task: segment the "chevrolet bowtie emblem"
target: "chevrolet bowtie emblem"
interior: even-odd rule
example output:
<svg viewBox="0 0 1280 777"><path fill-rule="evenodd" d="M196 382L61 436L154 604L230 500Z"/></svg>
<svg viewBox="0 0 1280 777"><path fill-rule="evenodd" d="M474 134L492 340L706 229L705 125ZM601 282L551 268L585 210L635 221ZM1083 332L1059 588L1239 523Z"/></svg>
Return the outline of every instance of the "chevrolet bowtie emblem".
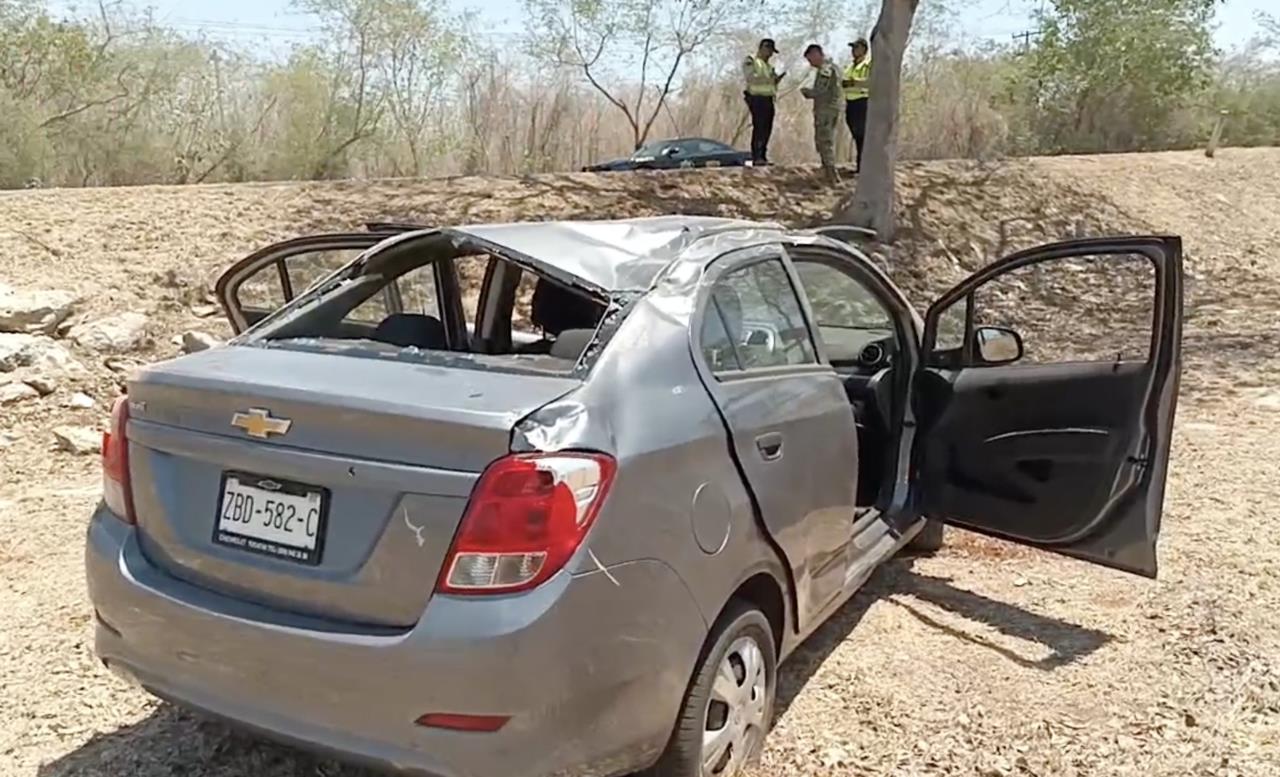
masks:
<svg viewBox="0 0 1280 777"><path fill-rule="evenodd" d="M231 425L245 431L251 437L262 439L266 439L271 435L285 435L292 426L292 420L272 417L267 409L252 408L243 413L238 412L233 415Z"/></svg>

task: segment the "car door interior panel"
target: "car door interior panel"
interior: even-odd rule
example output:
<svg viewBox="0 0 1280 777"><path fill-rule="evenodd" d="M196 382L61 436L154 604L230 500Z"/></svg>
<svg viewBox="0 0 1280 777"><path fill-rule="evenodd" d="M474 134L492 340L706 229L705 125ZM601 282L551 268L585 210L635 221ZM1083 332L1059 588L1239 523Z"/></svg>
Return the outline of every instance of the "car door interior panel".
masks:
<svg viewBox="0 0 1280 777"><path fill-rule="evenodd" d="M1069 241L1021 252L987 267L942 297L927 313L923 340L926 366L915 375L912 398L919 423L914 454L914 495L920 513L958 526L1146 576L1156 575L1155 544L1159 529L1178 383L1182 308L1181 242L1177 237L1152 236ZM977 327L974 292L1005 274L1029 267L1055 301L1075 299L1046 281L1055 261L1134 259L1147 270L1146 289L1127 288L1118 303L1146 311L1151 342L1138 345L1144 358L1101 358L1020 365L1024 346L1020 333L1001 327ZM965 312L961 346L938 349L940 320L959 304ZM1088 283L1091 290L1106 290L1103 276L1078 272L1079 266L1065 266L1065 277ZM1005 301L1007 315L1050 309ZM1070 315L1037 320L1067 326L1070 336ZM1133 341L1134 331L1099 333Z"/></svg>
<svg viewBox="0 0 1280 777"><path fill-rule="evenodd" d="M1067 542L1087 531L1110 497L1115 484L1132 479L1143 444L1133 429L1145 399L1147 385L1146 364L1090 364L1040 365L923 374L917 387L921 409L923 463L918 477L930 484L923 507L926 512L943 510L957 524L980 522L989 530L1042 542ZM1013 504L1034 512L1034 521L1024 511L1006 509Z"/></svg>

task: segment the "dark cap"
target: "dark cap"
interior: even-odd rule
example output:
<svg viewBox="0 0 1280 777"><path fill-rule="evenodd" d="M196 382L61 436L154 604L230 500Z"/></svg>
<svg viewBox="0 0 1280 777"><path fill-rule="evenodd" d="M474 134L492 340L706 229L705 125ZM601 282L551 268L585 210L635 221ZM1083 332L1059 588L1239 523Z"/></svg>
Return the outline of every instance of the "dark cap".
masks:
<svg viewBox="0 0 1280 777"><path fill-rule="evenodd" d="M869 48L869 44L866 38L859 38L847 44L851 48L861 46L865 48Z"/></svg>
<svg viewBox="0 0 1280 777"><path fill-rule="evenodd" d="M763 48L768 47L772 51L776 53L778 52L774 39L770 38L765 38L760 41L759 48Z"/></svg>
<svg viewBox="0 0 1280 777"><path fill-rule="evenodd" d="M813 43L806 47L804 51L804 55L806 56L813 52L823 53L823 49L819 44Z"/></svg>

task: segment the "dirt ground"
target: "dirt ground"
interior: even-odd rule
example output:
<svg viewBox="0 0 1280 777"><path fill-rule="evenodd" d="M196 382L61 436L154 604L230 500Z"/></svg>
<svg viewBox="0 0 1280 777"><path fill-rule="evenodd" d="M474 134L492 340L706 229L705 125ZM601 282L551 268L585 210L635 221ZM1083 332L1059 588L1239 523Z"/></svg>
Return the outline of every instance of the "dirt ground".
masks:
<svg viewBox="0 0 1280 777"><path fill-rule="evenodd" d="M777 724L756 775L1280 775L1280 550L1276 538L1280 456L1280 149L1225 150L1213 161L1192 153L1025 160L1001 164L937 163L914 165L902 171L904 230L899 244L877 257L920 303L1003 252L1067 236L1134 231L1180 233L1189 251L1184 380L1160 550L1160 580L1152 582L956 532L936 558L892 561L782 669ZM72 348L89 372L63 381L49 397L0 409L0 777L86 775L269 777L316 775L353 777L363 772L265 743L155 701L101 670L91 653L91 619L81 568L83 526L99 493L98 459L56 451L50 429L60 424L99 425L128 364L174 356L173 335L195 328L225 336L227 329L206 310L208 284L221 266L273 239L387 218L438 223L686 212L749 216L805 225L821 222L835 200L810 169L632 175L22 192L0 195L0 280L22 289L68 289L83 295L78 318L131 310L148 314L153 344L112 361ZM73 390L93 396L96 408L67 408Z"/></svg>

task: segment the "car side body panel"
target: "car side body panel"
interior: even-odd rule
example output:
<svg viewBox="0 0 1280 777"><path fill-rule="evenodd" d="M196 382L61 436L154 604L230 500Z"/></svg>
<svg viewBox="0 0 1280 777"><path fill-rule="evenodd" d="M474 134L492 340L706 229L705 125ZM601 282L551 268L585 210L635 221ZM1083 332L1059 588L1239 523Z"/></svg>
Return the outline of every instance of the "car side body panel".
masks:
<svg viewBox="0 0 1280 777"><path fill-rule="evenodd" d="M588 380L577 390L529 415L517 427L512 446L517 451L604 450L619 461L618 476L582 552L571 563L571 572L584 573L602 566L649 558L663 559L680 574L708 624L714 621L738 585L754 571L770 571L785 592L786 579L775 554L756 521L749 496L730 455L724 426L702 383L690 353L686 322L692 312L690 290L656 293L637 300L593 366Z"/></svg>
<svg viewBox="0 0 1280 777"><path fill-rule="evenodd" d="M856 511L858 452L856 427L844 386L830 367L817 362L818 343L811 341L813 364L713 374L702 355L701 322L720 313L711 302L713 287L729 276L744 278L757 271L773 274L768 281L779 285L776 294L791 296L793 323L806 327L800 297L779 245L771 244L729 252L716 259L704 271L690 334L691 349L705 387L714 400L731 441L733 453L765 530L781 551L794 582L799 627L806 628L829 603L840 596L845 586Z"/></svg>

